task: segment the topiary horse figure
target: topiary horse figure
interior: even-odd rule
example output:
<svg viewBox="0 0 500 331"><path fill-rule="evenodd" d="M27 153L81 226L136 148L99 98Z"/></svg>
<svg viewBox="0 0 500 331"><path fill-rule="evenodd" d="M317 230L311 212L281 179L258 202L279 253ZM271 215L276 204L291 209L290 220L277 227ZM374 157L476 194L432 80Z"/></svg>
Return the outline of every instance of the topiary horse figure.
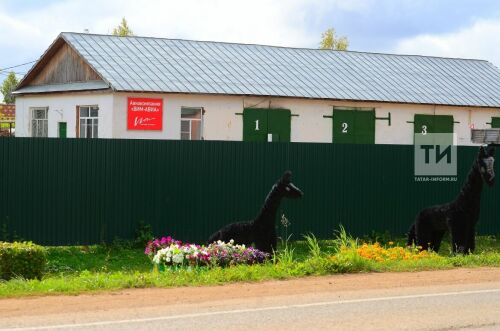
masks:
<svg viewBox="0 0 500 331"><path fill-rule="evenodd" d="M480 213L480 204L481 194L484 182L491 187L494 185L495 176L494 169L494 146L489 146L487 150L481 146L479 152L465 181L457 198L451 202L423 209L416 217L415 221L409 230L408 235L407 245L415 244L421 246L422 250L430 249L438 252L444 234L449 230L451 235L453 253L461 253L465 254L473 252L475 248L475 227L478 221Z"/></svg>
<svg viewBox="0 0 500 331"><path fill-rule="evenodd" d="M264 204L256 218L250 221L233 223L225 226L210 236L207 243L212 243L219 240L229 242L232 238L236 244L241 244L250 245L254 243L257 249L270 254L276 249L277 243L277 235L275 226L276 214L282 198L299 198L303 195L302 191L291 182L291 171L286 171L280 179L273 186L266 198Z"/></svg>

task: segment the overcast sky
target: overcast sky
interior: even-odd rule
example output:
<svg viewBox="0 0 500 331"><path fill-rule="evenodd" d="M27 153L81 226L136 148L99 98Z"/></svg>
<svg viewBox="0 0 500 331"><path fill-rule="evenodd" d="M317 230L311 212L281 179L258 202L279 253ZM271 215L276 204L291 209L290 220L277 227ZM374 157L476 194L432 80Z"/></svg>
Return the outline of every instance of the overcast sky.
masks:
<svg viewBox="0 0 500 331"><path fill-rule="evenodd" d="M83 32L86 28L92 33L109 34L124 16L136 35L274 45L317 48L322 31L333 26L341 36L348 36L351 50L373 52L432 55L438 56L487 59L500 68L500 1L495 0L256 0L41 0L0 0L0 69L38 59L61 31ZM29 65L12 69L21 75L29 70ZM0 81L6 74L0 71Z"/></svg>

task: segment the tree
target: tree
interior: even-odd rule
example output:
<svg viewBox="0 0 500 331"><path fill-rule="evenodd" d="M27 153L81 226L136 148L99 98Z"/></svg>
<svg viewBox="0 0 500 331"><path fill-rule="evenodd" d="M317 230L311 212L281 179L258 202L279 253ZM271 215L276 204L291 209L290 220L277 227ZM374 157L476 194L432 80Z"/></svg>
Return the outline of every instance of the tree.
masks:
<svg viewBox="0 0 500 331"><path fill-rule="evenodd" d="M133 36L133 32L128 25L128 24L125 18L123 17L121 22L117 27L113 29L112 35L117 36Z"/></svg>
<svg viewBox="0 0 500 331"><path fill-rule="evenodd" d="M348 38L344 36L342 37L338 37L337 38L336 33L334 28L329 28L323 33L322 34L322 39L319 46L320 49L341 50L342 51L347 50L349 43Z"/></svg>
<svg viewBox="0 0 500 331"><path fill-rule="evenodd" d="M3 94L4 102L7 103L13 103L15 102L15 98L12 94L12 92L17 86L19 82L14 72L10 72L3 82L2 86L1 87L1 93Z"/></svg>

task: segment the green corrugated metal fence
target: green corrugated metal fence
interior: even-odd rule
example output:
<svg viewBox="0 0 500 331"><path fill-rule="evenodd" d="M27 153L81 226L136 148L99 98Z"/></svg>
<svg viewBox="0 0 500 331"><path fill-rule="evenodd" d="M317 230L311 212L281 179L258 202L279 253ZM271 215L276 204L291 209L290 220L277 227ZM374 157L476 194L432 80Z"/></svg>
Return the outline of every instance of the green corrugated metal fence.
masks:
<svg viewBox="0 0 500 331"><path fill-rule="evenodd" d="M183 240L201 242L222 225L231 222L250 219L257 213L273 183L287 168L293 171L293 181L305 194L301 200L283 201L281 208L291 222L288 232L296 239L303 233L314 232L318 237L329 238L340 222L352 233L357 235L387 231L403 236L418 210L426 206L448 201L456 196L477 152L477 147L458 147L458 182L415 182L413 175L413 146L395 145L364 145L190 141L44 139L20 138L0 138L0 224L5 223L9 232L41 244L86 244L112 240L116 237L132 239L139 220L151 224L156 235L171 235ZM498 188L483 190L482 209L479 231L483 233L500 233Z"/></svg>

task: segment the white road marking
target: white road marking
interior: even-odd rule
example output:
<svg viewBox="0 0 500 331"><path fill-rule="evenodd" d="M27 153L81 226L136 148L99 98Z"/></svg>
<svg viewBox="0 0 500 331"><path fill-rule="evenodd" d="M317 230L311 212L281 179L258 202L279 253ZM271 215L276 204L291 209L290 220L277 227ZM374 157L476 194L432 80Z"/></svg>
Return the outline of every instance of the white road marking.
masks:
<svg viewBox="0 0 500 331"><path fill-rule="evenodd" d="M60 329L100 326L119 324L136 323L158 321L165 321L175 319L192 318L219 315L249 313L254 312L291 309L333 305L385 301L409 299L451 296L490 293L500 293L500 289L485 289L487 290L464 291L436 293L420 294L400 296L376 297L371 298L357 299L333 301L277 306L231 310L219 311L200 313L173 315L169 316L157 317L134 319L116 320L75 324L65 324L45 326L0 329L4 331L22 331L37 330Z"/></svg>

